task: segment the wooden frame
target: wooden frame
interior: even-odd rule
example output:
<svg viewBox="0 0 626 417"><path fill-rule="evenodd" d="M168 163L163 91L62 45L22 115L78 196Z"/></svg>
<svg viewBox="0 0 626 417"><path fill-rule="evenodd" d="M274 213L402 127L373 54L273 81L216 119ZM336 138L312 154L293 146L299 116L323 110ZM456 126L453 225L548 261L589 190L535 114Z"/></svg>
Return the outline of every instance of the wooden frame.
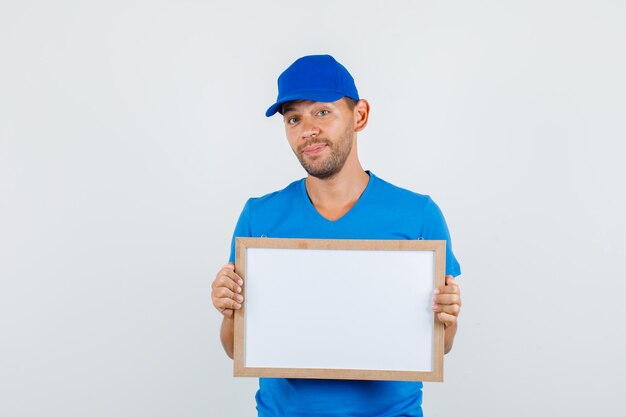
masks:
<svg viewBox="0 0 626 417"><path fill-rule="evenodd" d="M423 251L426 261L422 262L427 265L432 262L432 277L421 277L421 285L428 285L431 293L434 288L444 285L445 279L445 241L423 240L343 240L321 239L290 239L268 238L236 238L236 263L235 270L244 280L242 291L245 300L241 309L236 310L234 318L235 333L234 338L234 376L263 377L301 378L332 379L386 380L425 381L443 381L444 330L443 325L436 317L430 308L431 304L430 296L425 300L423 288L421 294L422 305L415 310L408 311L420 311L416 316L423 324L425 319L432 332L432 339L426 341L426 351L430 350L429 356L423 353L420 363L427 363L431 365L409 366L407 370L403 368L403 362L399 364L400 370L396 364L398 359L393 356L396 351L395 347L388 360L397 361L393 365L383 369L373 366L369 369L364 369L359 362L358 368L340 366L305 366L301 367L299 359L293 359L285 366L280 356L280 364L268 363L256 359L251 365L246 364L246 359L256 355L251 354L256 351L250 344L257 340L256 336L246 336L246 331L250 332L254 329L254 334L266 334L267 320L263 326L250 327L253 316L247 317L247 305L256 312L254 317L262 316L258 307L259 302L248 298L246 288L263 288L257 284L261 279L261 272L257 273L255 287L248 280L248 269L254 278L253 270L261 271L261 266L248 265L248 258L257 259L257 265L261 265L263 257L279 255L279 252L262 250L284 250L280 254L280 260L289 259L290 256L308 256L312 254L316 256L328 257L332 254L326 251L334 251L337 259L346 259L347 257L358 256L362 259L378 259L382 256L400 256L406 258L413 255L403 251L410 251L414 254ZM407 315L404 309L397 316L391 310L385 330L378 326L387 335L392 334L394 338L399 335L408 335L409 339L415 335L407 331L407 327L412 328L413 313ZM406 282L417 281L411 271L406 270L406 264L393 262L401 266L402 270L394 270L393 266L388 267L390 276L384 277L379 281L383 285L393 285L394 280L393 276L403 276ZM281 328L279 322L274 330L281 334L287 334L285 338L280 340L274 339L276 343L266 351L279 350L282 346L294 342L288 338L289 331ZM403 294L402 289L398 289L398 301L401 306L411 306L418 304L411 294ZM279 314L271 313L265 314L266 319L283 318L290 318L296 309L292 309ZM321 311L327 311L328 307L318 297L319 306L308 314L316 316L314 320L317 324L324 319L318 320L317 314ZM311 262L307 268L301 268L303 261L284 273L299 272L304 275L306 270L311 269ZM378 289L360 288L358 280L352 283L352 288L358 287L363 294L377 294ZM407 351L402 357L412 357L412 347L402 342L394 346L400 346ZM272 301L271 308L276 308L281 301L292 297L283 297ZM376 339L377 329L371 329L374 336L370 339L375 343L386 336L380 336ZM305 343L303 350L309 352L316 352L315 347ZM350 329L350 319L347 317L344 329ZM302 331L298 323L288 328ZM344 343L351 343L352 336L345 336ZM360 344L355 347L367 352L369 345L365 348ZM328 350L333 343L326 341L324 349ZM286 287L293 288L294 280L285 284ZM324 279L321 274L316 274L313 279ZM283 355L292 355L293 349L284 352ZM302 294L301 299L306 296L305 292L306 288L301 288ZM332 359L328 362L324 358L320 363L333 363ZM300 353L301 357L309 357L308 353ZM271 264L271 271L276 271L275 264ZM403 328L393 328L396 322ZM349 354L346 349L342 349L343 355ZM305 252L292 250L300 250L304 249L313 250ZM428 283L424 284L425 278L431 278ZM370 337L362 332L358 336ZM294 298L298 298L298 293L292 293ZM362 363L370 364L368 359ZM359 321L353 318L352 323ZM275 326L272 321L269 327ZM342 280L347 276L343 273ZM335 268L341 265L335 263ZM314 286L308 286L310 291ZM329 322L332 326L338 324ZM257 363L264 363L260 367ZM271 273L264 276L275 275ZM348 311L344 316L350 315ZM350 268L354 266L342 266ZM307 359L301 363L307 363ZM317 338L316 341L324 338ZM275 287L280 290L283 288Z"/></svg>

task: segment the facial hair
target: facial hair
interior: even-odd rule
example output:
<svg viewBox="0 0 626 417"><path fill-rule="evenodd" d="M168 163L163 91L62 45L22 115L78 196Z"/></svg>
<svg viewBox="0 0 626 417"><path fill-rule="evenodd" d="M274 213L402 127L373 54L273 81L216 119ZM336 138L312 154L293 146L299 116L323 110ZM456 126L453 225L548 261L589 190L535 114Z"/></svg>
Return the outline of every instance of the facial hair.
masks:
<svg viewBox="0 0 626 417"><path fill-rule="evenodd" d="M328 179L337 175L343 167L351 151L354 134L352 127L348 126L335 144L327 139L319 138L310 139L296 149L295 153L299 161L308 174L319 179ZM307 160L304 154L304 148L318 143L322 143L326 145L331 153L324 159L315 158Z"/></svg>

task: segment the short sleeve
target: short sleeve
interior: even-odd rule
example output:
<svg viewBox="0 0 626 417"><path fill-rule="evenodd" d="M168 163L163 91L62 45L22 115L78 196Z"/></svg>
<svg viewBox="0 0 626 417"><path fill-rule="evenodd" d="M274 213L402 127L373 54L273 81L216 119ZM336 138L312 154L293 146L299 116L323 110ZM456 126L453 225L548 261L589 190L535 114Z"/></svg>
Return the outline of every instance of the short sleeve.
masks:
<svg viewBox="0 0 626 417"><path fill-rule="evenodd" d="M425 207L424 216L423 232L422 237L429 240L446 240L446 275L451 275L455 277L461 274L460 265L453 252L452 247L452 242L446 222L442 212L435 202L429 197L429 200Z"/></svg>
<svg viewBox="0 0 626 417"><path fill-rule="evenodd" d="M245 205L240 215L238 220L232 237L230 255L229 262L235 263L235 237L251 237L250 216L250 200L248 200Z"/></svg>

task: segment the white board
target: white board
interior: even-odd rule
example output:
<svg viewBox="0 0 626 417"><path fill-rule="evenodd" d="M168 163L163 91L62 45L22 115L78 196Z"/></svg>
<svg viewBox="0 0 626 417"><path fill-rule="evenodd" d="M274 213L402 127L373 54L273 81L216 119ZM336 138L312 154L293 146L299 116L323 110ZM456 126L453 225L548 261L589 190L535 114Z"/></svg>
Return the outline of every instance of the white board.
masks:
<svg viewBox="0 0 626 417"><path fill-rule="evenodd" d="M442 254L434 249L407 250L405 246L420 242L424 246L436 241L356 241L307 240L307 248L281 247L245 247L245 302L242 310L243 336L239 348L241 359L240 368L251 370L266 370L257 376L268 376L267 370L274 369L273 376L279 376L286 370L290 377L296 369L302 371L300 377L337 377L342 371L349 371L345 377L355 376L354 371L360 371L364 379L373 372L379 376L391 371L392 380L401 372L407 380L411 372L415 378L435 373L436 321L432 308L432 297L436 282L436 255ZM256 239L260 245L293 244L304 240L282 239ZM368 249L329 249L327 245L336 246L363 242ZM402 250L388 249L392 242L401 243ZM378 242L382 242L381 249L374 249ZM325 248L310 248L319 244Z"/></svg>

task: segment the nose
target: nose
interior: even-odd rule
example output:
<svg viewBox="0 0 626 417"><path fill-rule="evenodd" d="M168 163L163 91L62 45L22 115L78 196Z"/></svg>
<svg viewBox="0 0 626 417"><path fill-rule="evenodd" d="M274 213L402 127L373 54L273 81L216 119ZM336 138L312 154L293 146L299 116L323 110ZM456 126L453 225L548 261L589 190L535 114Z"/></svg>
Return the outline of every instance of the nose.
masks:
<svg viewBox="0 0 626 417"><path fill-rule="evenodd" d="M307 139L312 137L319 136L320 130L314 119L308 117L304 117L301 123L302 131L302 139Z"/></svg>

